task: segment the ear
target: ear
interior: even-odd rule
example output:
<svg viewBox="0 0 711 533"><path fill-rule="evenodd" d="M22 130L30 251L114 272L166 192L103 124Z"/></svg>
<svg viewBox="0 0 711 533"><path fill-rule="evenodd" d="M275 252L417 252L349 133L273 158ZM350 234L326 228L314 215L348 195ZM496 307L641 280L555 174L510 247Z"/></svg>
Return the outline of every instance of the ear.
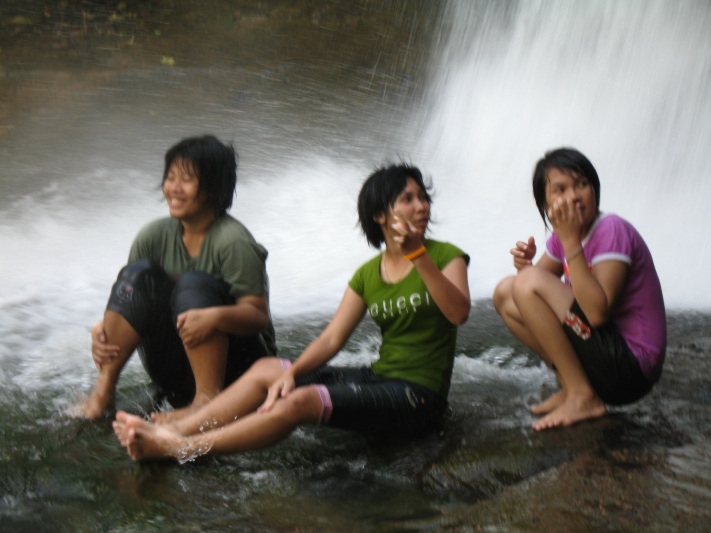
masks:
<svg viewBox="0 0 711 533"><path fill-rule="evenodd" d="M387 218L385 213L381 212L373 216L373 219L377 224L382 225L386 223Z"/></svg>

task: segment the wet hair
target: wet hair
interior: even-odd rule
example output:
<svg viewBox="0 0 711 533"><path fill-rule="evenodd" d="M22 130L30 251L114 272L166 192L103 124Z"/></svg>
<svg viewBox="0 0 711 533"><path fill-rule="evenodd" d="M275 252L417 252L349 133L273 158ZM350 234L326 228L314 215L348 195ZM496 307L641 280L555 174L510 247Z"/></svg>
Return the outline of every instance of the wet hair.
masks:
<svg viewBox="0 0 711 533"><path fill-rule="evenodd" d="M534 170L532 183L533 193L538 210L544 222L548 228L545 208L546 204L547 174L549 169L554 168L573 177L578 176L587 179L593 188L595 194L596 208L599 209L600 199L600 183L598 175L592 163L580 152L571 148L559 148L545 153L544 157L537 162Z"/></svg>
<svg viewBox="0 0 711 533"><path fill-rule="evenodd" d="M378 215L386 213L406 187L408 179L414 180L421 188L427 200L431 205L432 199L430 194L431 185L424 180L421 172L418 168L404 164L377 168L364 182L358 197L358 212L359 220L362 231L370 245L378 249L385 240L381 227L374 219Z"/></svg>
<svg viewBox="0 0 711 533"><path fill-rule="evenodd" d="M194 137L183 139L167 151L165 157L165 165L162 184L164 183L172 165L177 162L192 166L197 176L199 184L198 192L205 193L206 203L215 213L217 217L222 216L230 209L234 197L237 179L238 156L231 144L224 144L212 135L206 135L199 137Z"/></svg>

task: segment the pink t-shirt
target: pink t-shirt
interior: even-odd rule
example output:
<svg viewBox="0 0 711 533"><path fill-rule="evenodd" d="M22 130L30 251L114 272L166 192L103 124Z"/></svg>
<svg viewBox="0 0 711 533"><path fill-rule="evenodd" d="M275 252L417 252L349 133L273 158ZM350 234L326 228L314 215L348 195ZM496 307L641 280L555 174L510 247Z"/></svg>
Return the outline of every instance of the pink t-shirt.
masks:
<svg viewBox="0 0 711 533"><path fill-rule="evenodd" d="M598 263L611 260L624 262L630 266L628 277L616 308L611 317L611 322L626 341L631 351L636 357L645 376L653 382L657 380L660 374L665 355L667 337L665 308L660 284L649 249L640 235L630 223L613 214L601 214L594 223L582 243L586 259L590 268ZM570 284L564 250L557 236L554 232L546 243L546 252L551 259L564 265L566 283Z"/></svg>

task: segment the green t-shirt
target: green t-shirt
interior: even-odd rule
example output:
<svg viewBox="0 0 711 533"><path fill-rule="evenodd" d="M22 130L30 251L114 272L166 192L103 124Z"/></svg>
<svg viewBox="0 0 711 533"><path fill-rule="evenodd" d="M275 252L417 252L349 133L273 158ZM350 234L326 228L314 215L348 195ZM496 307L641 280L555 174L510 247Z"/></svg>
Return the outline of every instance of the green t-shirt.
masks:
<svg viewBox="0 0 711 533"><path fill-rule="evenodd" d="M380 277L380 265L382 253L359 268L349 283L350 287L364 299L371 317L381 329L382 343L379 352L379 360L372 364L373 372L382 377L403 379L423 385L446 398L450 384L456 343L457 327L446 318L434 302L415 267L404 279L394 284L387 283ZM469 256L452 244L426 239L425 244L428 254L437 267L441 270L457 257L463 257L468 266Z"/></svg>
<svg viewBox="0 0 711 533"><path fill-rule="evenodd" d="M230 288L230 294L236 299L249 295L263 295L269 300L269 286L265 263L268 253L266 249L258 243L244 225L229 215L225 214L217 219L210 227L197 256L190 257L185 247L182 237L182 227L179 220L171 217L161 218L148 224L140 230L133 243L129 255L129 263L144 258L154 259L173 279L188 271L201 271L227 283ZM276 354L274 330L270 318L270 324L263 336L266 344L272 354Z"/></svg>

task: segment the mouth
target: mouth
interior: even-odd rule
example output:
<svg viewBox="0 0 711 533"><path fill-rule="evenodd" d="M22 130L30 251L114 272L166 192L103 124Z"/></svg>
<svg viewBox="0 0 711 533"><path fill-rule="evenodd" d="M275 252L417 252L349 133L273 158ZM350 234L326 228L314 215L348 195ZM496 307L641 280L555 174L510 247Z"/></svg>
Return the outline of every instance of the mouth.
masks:
<svg viewBox="0 0 711 533"><path fill-rule="evenodd" d="M186 202L184 199L180 199L169 197L171 198L166 198L167 202L170 208L171 207L178 208L183 206Z"/></svg>

